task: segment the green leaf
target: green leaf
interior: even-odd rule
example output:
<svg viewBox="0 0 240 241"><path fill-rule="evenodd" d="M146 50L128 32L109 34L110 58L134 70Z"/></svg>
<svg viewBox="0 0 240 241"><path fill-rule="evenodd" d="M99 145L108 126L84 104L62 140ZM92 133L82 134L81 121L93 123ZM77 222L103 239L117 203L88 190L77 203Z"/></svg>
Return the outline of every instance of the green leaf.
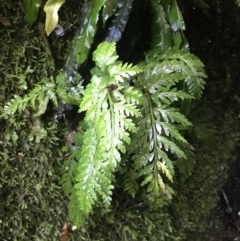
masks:
<svg viewBox="0 0 240 241"><path fill-rule="evenodd" d="M122 0L118 1L118 8L114 15L116 15L115 16L110 27L109 28L108 34L106 38L106 41L111 42L113 41L118 42L121 38L126 25L132 8L133 0Z"/></svg>
<svg viewBox="0 0 240 241"><path fill-rule="evenodd" d="M167 21L166 17L166 13L165 13L163 8L159 2L158 0L151 0L152 9L153 15L152 32L151 51L153 51L157 49L162 53L164 53L168 48L172 46L172 36L171 29Z"/></svg>
<svg viewBox="0 0 240 241"><path fill-rule="evenodd" d="M65 170L64 171L62 178L62 184L64 193L65 193L69 198L72 192L73 192L73 188L75 181L76 172L77 168L77 163L75 159L76 154L77 152L80 156L81 152L76 151L76 149L74 153L75 155L71 155L64 163Z"/></svg>
<svg viewBox="0 0 240 241"><path fill-rule="evenodd" d="M63 187L66 194L70 196L69 211L69 217L74 224L74 225L78 226L82 225L85 219L91 210L98 197L101 196L104 204L109 205L110 204L113 186L111 184L112 179L111 174L112 170L106 164L101 153L97 150L98 145L96 133L92 124L89 121L87 125L83 124L84 132L77 133L75 137L76 145L71 155L65 165L67 168L63 176Z"/></svg>
<svg viewBox="0 0 240 241"><path fill-rule="evenodd" d="M77 193L75 188L74 187L72 194L71 192L70 199L68 209L68 214L71 221L72 219L73 224L77 227L83 225L86 220L86 216L85 215L81 213L81 207L79 202L78 199Z"/></svg>
<svg viewBox="0 0 240 241"><path fill-rule="evenodd" d="M38 16L40 5L41 7L42 0L24 0L25 19L29 24L33 24L36 20Z"/></svg>
<svg viewBox="0 0 240 241"><path fill-rule="evenodd" d="M81 213L87 214L91 211L93 203L95 202L97 197L96 192L103 196L104 201L108 199L107 197L111 195L111 188L112 190L110 175L111 173L109 168L105 165L104 160L102 160L98 157L97 146L96 140L97 141L96 135L93 128L89 128L85 133L83 139L84 139L83 143L83 147L80 160L78 164L78 173L76 177L76 182L75 187L77 190L78 200L81 206ZM106 189L103 189L103 185L104 185ZM108 182L108 187L106 187Z"/></svg>
<svg viewBox="0 0 240 241"><path fill-rule="evenodd" d="M174 34L173 39L174 44L173 49L178 50L181 48L182 40L182 36L180 32L181 31L178 31Z"/></svg>
<svg viewBox="0 0 240 241"><path fill-rule="evenodd" d="M118 6L118 0L107 0L104 5L103 8L102 14L103 24L105 25L107 20L114 14Z"/></svg>
<svg viewBox="0 0 240 241"><path fill-rule="evenodd" d="M178 7L177 4L176 0L171 0L171 5L170 10L168 14L168 18L171 25L172 31L175 32L179 30L185 30L185 25L181 12Z"/></svg>
<svg viewBox="0 0 240 241"><path fill-rule="evenodd" d="M90 49L93 42L93 39L96 32L98 19L99 17L99 13L101 9L105 2L105 0L91 0L93 1L86 2L83 7L81 12L82 20L81 18L82 26L81 31L78 37L77 43L76 56L77 60L77 64L80 65L86 60Z"/></svg>

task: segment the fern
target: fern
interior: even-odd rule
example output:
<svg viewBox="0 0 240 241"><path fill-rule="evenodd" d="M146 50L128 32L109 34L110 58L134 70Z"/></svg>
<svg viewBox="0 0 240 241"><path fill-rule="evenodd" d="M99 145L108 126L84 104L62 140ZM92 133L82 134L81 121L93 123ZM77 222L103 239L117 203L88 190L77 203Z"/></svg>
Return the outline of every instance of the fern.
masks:
<svg viewBox="0 0 240 241"><path fill-rule="evenodd" d="M66 149L70 148L71 154L71 155L66 158L64 164L64 171L62 177L62 184L64 192L68 197L70 197L73 190L74 185L76 176L77 174L77 164L76 160L81 153L80 143L79 140L75 142L77 146L71 147L71 146ZM79 133L75 135L74 138L78 139L82 134L83 133Z"/></svg>
<svg viewBox="0 0 240 241"><path fill-rule="evenodd" d="M77 170L76 183L74 187L77 193L79 203L81 208L80 209L82 215L87 215L91 210L92 206L97 199L97 193L102 196L103 199L106 204L109 204L110 200L112 187L111 182L111 171L101 156L101 153L97 149L98 146L96 134L94 128L90 125L89 129L84 133L83 140L83 149L81 153L81 159L78 164Z"/></svg>
<svg viewBox="0 0 240 241"><path fill-rule="evenodd" d="M184 126L191 126L190 122L176 109L172 107L172 104L179 99L190 99L193 97L179 90L175 87L178 82L186 77L186 74L176 72L176 67L173 60L166 60L161 63L153 61L145 68L144 73L139 76L135 84L144 90L144 97L143 106L141 110L143 118L139 120L138 131L133 138L133 155L134 165L138 173L139 177L143 176L144 177L141 185L147 185L150 196L157 197L161 194L161 188L165 193L166 189L170 190L170 187L164 182L163 174L169 181L173 181L174 170L172 157L187 159L184 153L176 143L181 142L186 143L186 141L177 128L177 124L180 124Z"/></svg>
<svg viewBox="0 0 240 241"><path fill-rule="evenodd" d="M33 117L38 117L44 114L46 111L50 99L53 103L54 107L58 107L58 98L64 103L79 105L82 98L83 93L84 93L82 85L83 81L78 73L73 80L78 82L77 84L71 85L67 82L62 72L56 78L56 83L49 83L49 80L42 80L42 85L39 84L27 94L22 97L16 96L11 100L4 106L4 111L0 117L6 118L10 115L14 115L17 112L21 113L27 108L33 109Z"/></svg>
<svg viewBox="0 0 240 241"><path fill-rule="evenodd" d="M117 61L116 48L115 43L102 42L93 54L93 58L96 63L96 67L92 71L92 76L91 83L87 86L82 100L80 106L80 111L87 111L84 120L89 125L83 136L83 142L81 148L81 153L78 157L77 164L77 174L75 179L75 183L71 197L77 196L77 204L75 199L70 197L69 214L71 219L77 225L91 212L93 204L98 200L98 196L101 196L105 204L109 206L113 187L111 183L113 180L113 173L121 159L121 153L126 152L126 143L130 144L130 132L136 132L136 128L132 120L133 117L139 117L141 114L137 107L140 102L141 94L138 88L128 86L127 78L136 74L141 71L139 67L125 64ZM80 208L81 218L77 217L72 211L72 207L77 205Z"/></svg>
<svg viewBox="0 0 240 241"><path fill-rule="evenodd" d="M139 177L137 172L133 166L129 166L131 167L123 167L121 171L121 173L123 177L123 182L124 190L127 192L134 198L136 194L139 190L139 183L138 181ZM129 159L128 162L130 161Z"/></svg>
<svg viewBox="0 0 240 241"><path fill-rule="evenodd" d="M97 67L93 71L92 83L87 86L84 97L81 103L80 111L87 111L85 120L95 120L95 126L97 131L98 129L97 137L99 141L100 148L104 148L106 152L109 152L110 159L110 163L114 167L116 167L118 161L120 161L120 154L117 149L119 149L123 152L125 152L124 142L130 143L129 133L125 131L128 130L135 133L136 129L130 118L125 118L125 116L140 116L140 113L134 104L139 103L141 95L137 89L134 90L133 87L125 88L127 83L125 79L141 71L137 66L125 65L118 63L114 67L113 64L116 59L115 48L115 44L102 43L92 57L96 62ZM112 143L108 142L112 139Z"/></svg>
<svg viewBox="0 0 240 241"><path fill-rule="evenodd" d="M190 173L185 160L186 156L181 147L188 144L178 129L178 124L183 128L191 125L184 115L181 114L178 109L173 107L174 102L181 100L189 100L195 97L199 98L205 83L204 79L206 76L203 69L203 65L201 61L193 55L186 51L180 51L168 50L164 55L160 49L159 51L151 52L147 53L147 59L148 65L144 68L144 73L139 76L135 84L144 90L144 98L142 112L143 119L139 119L138 130L138 134L135 134L132 141L133 149L132 151L133 155L134 165L138 173L139 177L143 176L142 186L147 185L147 189L149 194L149 198L153 200L161 195L160 189L163 193L172 193L164 178L166 178L171 182L173 181L174 170L173 159L181 160L181 171ZM187 86L187 91L179 90L176 86L183 81ZM127 189L134 195L132 190L128 185ZM169 190L166 192L166 188Z"/></svg>
<svg viewBox="0 0 240 241"><path fill-rule="evenodd" d="M116 52L116 43L112 42L120 39L126 25L132 6L133 0L115 2L102 0L88 2L83 6L82 25L75 40L76 44L69 57L65 74L69 81L67 82L63 74L58 75L54 84L43 80L44 84L36 86L33 90L22 98L17 95L5 108L5 117L22 111L26 108L31 108L35 111L34 117L41 116L46 110L50 99L57 108L59 98L64 103L68 103L79 106L79 112L86 112L82 126L82 130L74 136L75 146L70 148L71 154L64 162L65 171L62 178L64 192L69 198L69 218L77 226L81 226L92 211L94 204L101 199L105 205L110 205L113 188L114 173L122 160L122 154L125 153L128 158L134 161L122 171L124 179L123 184L125 190L134 198L141 186L146 186L147 197L152 201L160 200L161 206L171 198L173 191L169 183L174 181L174 165L178 166L181 172L189 175L191 168L186 161L185 148L188 144L181 131L192 124L180 112L176 103L201 97L205 75L202 62L187 51L175 50L181 46L182 34L178 42L177 36L174 40L172 30L177 31L184 29L184 24L175 0L167 1L172 6L168 12L157 0L151 0L153 15L153 25L151 49L146 56L146 61L136 66L119 61ZM107 42L100 43L93 55L95 66L91 71L91 82L83 89L83 81L77 73L77 65L81 65L87 58L96 31L99 14L103 6L102 18L105 24L109 16L115 15L106 38ZM187 87L178 89L183 82Z"/></svg>
<svg viewBox="0 0 240 241"><path fill-rule="evenodd" d="M31 108L37 112L33 115L36 117L42 115L46 110L49 100L52 100L55 106L57 106L57 100L55 92L55 84L51 83L48 83L44 85L38 85L30 92L24 96L23 97L17 96L8 103L4 108L4 113L0 116L2 117L6 117L9 115L14 115L17 111L20 112L24 111L27 108Z"/></svg>
<svg viewBox="0 0 240 241"><path fill-rule="evenodd" d="M74 225L79 226L85 222L94 208L102 208L102 203L108 207L112 200L115 178L114 172L119 171L120 187L116 193L114 203L121 211L123 202L128 224L111 225L118 214L115 210L107 221L112 227L116 227L117 232L111 232L107 238L114 240L122 239L147 240L156 225L145 214L145 220L139 227L147 226L146 230L148 234L143 237L135 230L135 223L130 220L136 220L132 212L127 212L133 207L140 207L144 200L144 206L147 199L158 204L146 203L157 211L159 220L163 219L164 210L157 209L170 201L174 192L172 188L176 166L186 179L193 170L193 161L189 160L192 154L190 146L184 136L184 132L191 124L183 114L189 112L191 100L200 97L205 84L205 75L202 62L187 51L180 50L186 47L183 32L185 25L177 4L177 0L157 0L143 1L144 5L139 5L138 1L128 0L94 0L85 2L81 12L80 27L77 31L64 71L58 75L55 82L45 79L27 94L22 97L17 96L7 104L1 117L7 117L23 111L27 108L32 110L32 114L29 139L38 142L49 137L48 123L41 117L47 109L50 100L56 108L59 100L64 104L77 105L84 119L80 124L82 129L74 135L74 145L66 146L67 152L63 166L62 187L69 201L69 218ZM121 55L123 60L129 57L134 61L139 61L142 57L137 40L144 44L143 49L147 51L149 41L151 38L150 49L143 63L136 65L121 62L116 52L116 43L124 34L130 44ZM89 76L89 67L92 63L82 66L89 56L90 49L94 49L93 42L99 43L105 36L106 42L100 44L92 56L95 66L91 71L91 81L87 86L83 86L83 81L77 73L80 69L85 76ZM146 26L141 26L140 18L147 15L150 2L152 13L152 38L145 37L148 31ZM25 74L19 75L7 75L10 79L19 77L19 90L27 90L27 79ZM136 200L124 200L119 194L119 190L123 187ZM136 26L136 31L124 33L127 23ZM64 226L61 239L68 239L68 226L67 222ZM9 134L15 143L20 136L14 130L14 134ZM104 240L103 236L97 234L90 238L96 240ZM135 3L134 8L132 23L128 23L129 16ZM84 226L82 234L83 240L87 235L87 231ZM92 219L88 221L86 228L91 228ZM162 231L160 239L163 240L167 235ZM98 209L101 215L100 220L106 210ZM172 227L169 219L166 228ZM31 50L31 46L27 45L26 51ZM100 38L94 38L97 31ZM119 50L123 51L120 43ZM66 129L60 129L60 133ZM183 105L187 102L188 106Z"/></svg>

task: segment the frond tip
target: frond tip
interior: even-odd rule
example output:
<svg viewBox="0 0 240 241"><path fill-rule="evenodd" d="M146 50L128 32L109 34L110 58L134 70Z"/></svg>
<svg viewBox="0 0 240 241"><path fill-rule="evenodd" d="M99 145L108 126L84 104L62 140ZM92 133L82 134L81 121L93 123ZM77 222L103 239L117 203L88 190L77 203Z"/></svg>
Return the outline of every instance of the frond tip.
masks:
<svg viewBox="0 0 240 241"><path fill-rule="evenodd" d="M200 98L206 82L203 80L208 77L207 76L204 70L204 66L200 59L195 56L187 51L181 50L177 51L169 50L159 59L166 60L178 60L175 64L176 69L174 70L178 73L185 74L186 76L185 80L184 81L188 87L188 92L192 95L197 98Z"/></svg>

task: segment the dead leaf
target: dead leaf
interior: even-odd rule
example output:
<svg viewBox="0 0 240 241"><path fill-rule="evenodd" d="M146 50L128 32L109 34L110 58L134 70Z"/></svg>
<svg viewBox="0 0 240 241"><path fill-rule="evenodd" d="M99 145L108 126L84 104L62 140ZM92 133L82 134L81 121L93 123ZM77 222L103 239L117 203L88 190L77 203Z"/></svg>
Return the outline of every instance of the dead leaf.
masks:
<svg viewBox="0 0 240 241"><path fill-rule="evenodd" d="M11 22L7 19L0 15L0 23L4 25L5 26L11 26Z"/></svg>
<svg viewBox="0 0 240 241"><path fill-rule="evenodd" d="M20 152L19 151L18 156L21 158L25 156L25 154L21 152Z"/></svg>
<svg viewBox="0 0 240 241"><path fill-rule="evenodd" d="M70 224L69 223L65 223L62 230L61 237L60 241L67 241L68 240L69 232L69 228Z"/></svg>
<svg viewBox="0 0 240 241"><path fill-rule="evenodd" d="M48 0L44 7L44 10L46 14L45 29L47 36L49 36L51 32L55 29L58 23L59 15L58 17L58 12L60 8L65 1L66 0Z"/></svg>

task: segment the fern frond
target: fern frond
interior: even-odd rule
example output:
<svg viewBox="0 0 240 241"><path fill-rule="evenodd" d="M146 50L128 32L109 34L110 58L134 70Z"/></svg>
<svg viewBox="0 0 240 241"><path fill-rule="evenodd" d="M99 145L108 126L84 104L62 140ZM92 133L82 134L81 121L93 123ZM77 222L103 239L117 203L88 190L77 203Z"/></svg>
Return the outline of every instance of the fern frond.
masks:
<svg viewBox="0 0 240 241"><path fill-rule="evenodd" d="M106 205L110 203L111 199L112 190L113 186L111 184L112 178L110 177L111 173L111 169L107 166L102 157L102 153L99 152L96 147L97 145L97 140L95 131L93 127L89 121L88 126L84 128L85 132L76 133L74 137L76 145L72 151L72 153L65 162L65 167L66 169L63 175L62 181L63 187L64 192L70 197L69 210L69 217L73 222L77 226L82 225L86 217L92 209L94 203L99 196L101 196L103 201ZM82 148L86 146L88 148Z"/></svg>
<svg viewBox="0 0 240 241"><path fill-rule="evenodd" d="M74 225L78 227L84 223L86 219L86 215L85 217L81 212L82 208L80 205L80 202L78 200L77 191L78 190L74 188L72 193L71 193L69 202L68 207L68 214L70 219L74 224Z"/></svg>
<svg viewBox="0 0 240 241"><path fill-rule="evenodd" d="M141 71L138 67L121 63L117 61L116 48L116 44L112 43L102 42L93 54L93 58L96 62L96 66L92 71L92 76L91 83L87 85L83 98L80 105L79 111L87 111L84 120L89 125L83 136L83 141L81 145L82 150L77 165L77 173L73 190L76 194L79 203L75 204L73 199L72 203L79 206L82 217L86 216L90 213L95 202L101 196L104 203L108 206L111 200L113 173L121 159L121 153L126 152L126 144L130 142L130 132L136 132L136 127L132 120L133 117L139 117L141 114L137 106L141 98L141 91L137 88L131 87L127 88L127 78ZM74 213L70 218L76 223Z"/></svg>
<svg viewBox="0 0 240 241"><path fill-rule="evenodd" d="M142 103L142 94L140 90L136 87L132 87L130 86L128 87L123 89L124 96L127 102L130 103L134 104L139 105Z"/></svg>
<svg viewBox="0 0 240 241"><path fill-rule="evenodd" d="M173 88L171 92L169 92L170 88L168 87L164 88L162 88L162 90L157 94L159 99L165 104L168 105L174 102L174 101L178 101L180 99L192 99L192 96L190 96L181 90L177 90L176 88Z"/></svg>
<svg viewBox="0 0 240 241"><path fill-rule="evenodd" d="M138 174L133 168L129 168L129 170L127 170L123 176L123 182L124 190L126 191L134 198L139 189L138 178Z"/></svg>
<svg viewBox="0 0 240 241"><path fill-rule="evenodd" d="M66 159L64 163L64 171L62 177L62 185L64 193L69 197L73 191L75 180L77 173L77 162L78 158L81 153L81 148L79 147L79 143L77 143L77 146L73 148L74 147L70 148L75 150L69 150L71 151L71 155L67 158ZM79 132L78 135L80 135Z"/></svg>
<svg viewBox="0 0 240 241"><path fill-rule="evenodd" d="M64 103L79 105L82 98L83 93L84 93L82 84L83 82L78 74L75 75L75 79L79 79L77 85L68 83L66 79L61 72L56 79L56 84L48 81L50 80L43 79L41 84L38 85L27 94L22 97L17 96L4 106L4 113L0 116L5 118L9 115L13 115L17 112L23 112L27 108L31 108L35 112L32 117L37 117L43 115L46 111L50 99L55 107L58 107L58 97Z"/></svg>
<svg viewBox="0 0 240 241"><path fill-rule="evenodd" d="M141 110L143 118L139 120L137 134L134 135L132 142L135 147L133 159L138 175L143 177L142 186L146 185L150 196L159 197L160 193L164 191L166 187L165 177L172 182L174 173L173 162L173 158L177 158L186 159L186 155L177 143L179 142L188 143L177 128L175 124L180 124L183 126L189 126L192 124L178 110L172 107L173 103L181 99L191 99L192 96L176 88L176 83L186 77L185 73L180 73L176 72L175 61L169 60L171 61L166 60L160 63L153 60L146 68L144 73L139 75L139 77L135 82L136 85L141 87L144 91L143 106Z"/></svg>
<svg viewBox="0 0 240 241"><path fill-rule="evenodd" d="M1 116L14 115L17 111L22 112L27 106L31 98L32 97L26 96L24 96L24 98L19 97L21 96L15 96L15 98L11 100L8 104L4 106L4 114L3 112Z"/></svg>
<svg viewBox="0 0 240 241"><path fill-rule="evenodd" d="M163 120L168 123L180 123L184 125L185 126L190 126L191 124L186 118L186 117L177 111L173 108L165 108L164 106L161 108L155 108L153 109L155 117Z"/></svg>
<svg viewBox="0 0 240 241"><path fill-rule="evenodd" d="M32 108L33 110L37 110L37 112L33 115L36 117L42 115L46 110L49 99L53 101L54 105L56 106L58 105L55 90L55 84L51 83L47 83L49 84L38 85L31 91L27 94L21 98L20 96L15 96L15 98L10 101L4 108L4 113L0 116L14 115L18 110L18 112L22 112L27 108Z"/></svg>
<svg viewBox="0 0 240 241"><path fill-rule="evenodd" d="M111 189L112 189L110 176L111 174L111 169L107 166L97 148L97 138L94 130L91 126L84 134L83 139L83 148L81 154L81 158L79 161L77 169L79 174L76 177L76 182L75 187L77 191L78 200L81 206L81 212L84 214L88 214L91 210L93 204L97 198L97 193L101 195L104 201L105 202L109 202L109 198L111 195Z"/></svg>

